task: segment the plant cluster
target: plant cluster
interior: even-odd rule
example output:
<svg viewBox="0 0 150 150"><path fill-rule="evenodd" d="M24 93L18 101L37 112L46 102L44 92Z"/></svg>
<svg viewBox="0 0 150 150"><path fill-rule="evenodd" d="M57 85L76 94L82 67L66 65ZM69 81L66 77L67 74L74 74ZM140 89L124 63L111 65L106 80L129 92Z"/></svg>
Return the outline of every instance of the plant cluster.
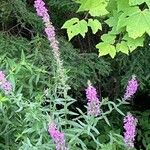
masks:
<svg viewBox="0 0 150 150"><path fill-rule="evenodd" d="M75 3L68 0L53 0L46 3L42 0L37 0L28 2L27 0L16 0L12 1L3 1L2 4L10 11L6 11L0 8L2 19L7 14L6 20L1 20L3 33L0 34L0 61L1 65L0 70L0 150L92 150L134 150L137 148L149 150L149 131L149 110L144 112L132 111L132 107L134 103L134 97L139 89L148 89L149 69L145 67L141 64L149 64L148 40L143 49L138 49L128 56L124 55L117 55L115 59L97 57L96 53L81 53L61 37L56 36L56 28L51 21L58 15L51 17L49 14L48 7L53 6L52 10L56 8L62 11L63 9L71 12L79 6L78 12L87 12L84 19L80 20L78 18L74 18L66 22L63 26L67 31L70 40L76 35L81 34L84 38L89 26L95 35L99 30L106 28L108 32L101 36L102 42L95 46L100 49L100 56L109 54L113 58L119 50L127 55L139 46L143 46L143 42L145 38L145 33L149 33L148 27L146 23L149 16L149 1L139 0L119 0L77 0L77 5L73 6ZM9 28L10 19L19 23L13 28ZM112 97L105 91L111 92L113 89L116 95ZM112 79L116 82L116 87L110 84ZM23 32L25 30L29 36L27 38ZM137 30L132 28L138 23ZM12 12L16 19L10 17ZM21 35L16 37L11 33ZM35 11L30 9L34 6ZM137 22L138 19L144 22ZM47 39L42 34L42 30ZM60 13L58 18L63 14ZM106 92L106 96L102 95ZM37 15L35 14L36 9Z"/></svg>
<svg viewBox="0 0 150 150"><path fill-rule="evenodd" d="M113 59L116 55L116 53L120 52L124 53L128 55L130 51L131 52L133 51L139 46L143 46L144 39L146 34L150 35L148 21L150 17L150 11L149 9L150 5L149 1L145 1L137 0L138 1L130 0L95 0L77 0L76 2L80 5L78 11L77 9L78 14L80 12L87 12L87 13L84 19L80 20L77 18L73 18L65 22L65 23L62 28L63 28L67 29L67 33L70 41L74 36L75 36L79 34L85 37L85 35L88 31L88 27L89 27L93 30L92 31L94 35L98 30L104 30L105 27L108 32L103 34L100 38L101 38L101 42L96 45L96 48L99 49L99 56L103 56L109 54Z"/></svg>

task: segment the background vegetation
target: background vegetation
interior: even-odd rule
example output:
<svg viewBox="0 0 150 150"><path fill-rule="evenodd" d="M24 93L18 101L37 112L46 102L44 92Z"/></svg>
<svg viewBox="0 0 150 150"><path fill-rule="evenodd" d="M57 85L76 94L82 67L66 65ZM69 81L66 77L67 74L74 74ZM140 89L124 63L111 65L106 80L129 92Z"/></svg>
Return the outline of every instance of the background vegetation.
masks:
<svg viewBox="0 0 150 150"><path fill-rule="evenodd" d="M13 84L14 95L8 99L0 94L0 150L17 150L19 147L21 150L42 149L50 149L48 145L52 145L52 141L49 140L49 135L45 134L47 119L44 114L39 112L46 112L48 108L44 107L46 102L42 100L46 98L43 91L54 86L54 69L52 53L48 42L44 36L43 25L40 19L36 15L33 5L34 1L32 0L1 0L0 5L0 69L5 71L9 79ZM106 97L115 102L117 98L121 98L124 92L127 82L133 74L135 74L140 84L140 88L135 96L131 105L121 106L121 110L125 112L129 110L136 115L139 121L138 126L138 134L136 138L136 148L140 150L150 149L150 103L149 99L150 81L150 67L149 63L150 59L150 39L147 35L143 47L138 48L128 56L122 53L118 53L116 57L113 59L108 56L102 57L98 57L98 52L94 45L99 44L99 36L106 32L107 27L93 35L91 30L86 34L85 38L79 35L75 37L68 43L66 30L60 29L67 20L73 17L83 18L86 13L75 13L79 6L79 4L69 0L45 0L47 7L50 11L50 15L56 29L60 46L61 55L64 62L64 66L67 71L68 78L68 85L70 86L69 95L77 100L70 109L75 110L76 105L77 106L82 109L82 104L86 104L85 97L85 89L87 85L87 81L90 80L98 90L98 93L102 95L102 97ZM122 125L121 120L122 118L115 112L107 117L112 126L103 126L104 129L98 129L102 131L99 139L106 144L110 138L105 136L105 131L110 130L119 134L122 132L120 129ZM95 146L90 137L88 140L84 136L79 138L86 140L84 142L90 144L86 146L91 150L95 148ZM43 126L42 121L46 123ZM31 143L30 136L33 139ZM39 110L35 111L38 106ZM43 130L39 129L44 126ZM4 105L3 101L7 101Z"/></svg>

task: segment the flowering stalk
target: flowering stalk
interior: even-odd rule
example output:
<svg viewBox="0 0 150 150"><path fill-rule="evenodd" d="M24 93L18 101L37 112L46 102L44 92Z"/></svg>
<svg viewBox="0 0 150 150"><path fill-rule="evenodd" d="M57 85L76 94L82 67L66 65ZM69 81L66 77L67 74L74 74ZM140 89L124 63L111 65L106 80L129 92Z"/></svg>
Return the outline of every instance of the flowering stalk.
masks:
<svg viewBox="0 0 150 150"><path fill-rule="evenodd" d="M88 115L94 116L98 116L100 113L100 102L97 96L97 93L95 88L89 84L88 88L86 90L86 97L88 101L87 106L88 104L87 111Z"/></svg>
<svg viewBox="0 0 150 150"><path fill-rule="evenodd" d="M138 81L137 81L135 76L132 76L132 79L128 81L128 83L125 94L124 95L124 99L127 100L131 98L136 92L138 88Z"/></svg>
<svg viewBox="0 0 150 150"><path fill-rule="evenodd" d="M49 16L48 11L45 6L45 2L44 4L43 0L35 0L34 5L34 6L36 9L37 15L41 17L45 26L45 32L50 43L50 45L52 49L53 55L55 59L57 65L56 72L56 78L54 79L57 79L57 85L56 89L60 92L58 93L63 92L59 95L62 95L63 93L63 97L67 99L67 92L69 88L67 84L66 85L67 78L68 80L66 73L65 75L65 71L63 67L63 62L60 58L59 46L58 45L59 43L57 39L56 40L56 35L54 26L53 26ZM49 129L48 130L52 138L56 144L56 149L59 150L67 150L66 146L65 148L65 143L64 134L57 130L56 125L53 123L49 125ZM64 106L64 112L65 110L64 117L65 115L65 120L67 120L67 106ZM64 105L67 105L67 101L66 100ZM56 109L56 106L53 108Z"/></svg>
<svg viewBox="0 0 150 150"><path fill-rule="evenodd" d="M59 46L58 45L59 43L57 39L56 38L55 29L50 20L50 15L49 17L48 11L45 6L45 2L44 4L43 0L35 0L34 5L34 6L36 9L37 15L41 17L43 21L43 22L45 25L45 32L50 43L51 48L52 46L52 51L57 64L56 74L58 75L58 78L61 83L60 88L60 89L62 88L61 85L66 88L66 83L67 77L65 76L65 72L63 68L63 63L61 59L60 58Z"/></svg>
<svg viewBox="0 0 150 150"><path fill-rule="evenodd" d="M127 147L132 148L134 148L134 144L136 133L137 119L133 117L131 113L127 113L127 116L124 117L124 130L125 128L124 137L124 141L127 146Z"/></svg>
<svg viewBox="0 0 150 150"><path fill-rule="evenodd" d="M12 84L8 81L7 80L3 71L0 71L0 87L3 91L4 89L5 94L9 94L12 90Z"/></svg>
<svg viewBox="0 0 150 150"><path fill-rule="evenodd" d="M56 145L56 150L68 150L67 146L66 148L64 133L60 132L56 127L56 124L52 123L50 123L49 126L48 131L50 135L54 141Z"/></svg>

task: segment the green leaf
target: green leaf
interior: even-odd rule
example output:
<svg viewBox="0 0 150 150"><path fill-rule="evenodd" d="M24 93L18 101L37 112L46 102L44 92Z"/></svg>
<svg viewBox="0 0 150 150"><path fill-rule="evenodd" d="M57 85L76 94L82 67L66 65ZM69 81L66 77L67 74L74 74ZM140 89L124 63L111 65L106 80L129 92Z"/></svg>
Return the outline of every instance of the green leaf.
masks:
<svg viewBox="0 0 150 150"><path fill-rule="evenodd" d="M63 28L65 29L66 27L66 29L72 26L78 22L79 22L79 19L77 18L73 18L71 19L67 21L66 21L62 27Z"/></svg>
<svg viewBox="0 0 150 150"><path fill-rule="evenodd" d="M103 34L101 37L102 41L106 43L113 44L115 43L115 40L116 36L114 35L112 35L108 33L109 34Z"/></svg>
<svg viewBox="0 0 150 150"><path fill-rule="evenodd" d="M70 41L74 36L75 36L79 34L80 34L84 37L88 30L87 23L85 20L80 20L80 22L78 18L72 18L72 19L65 22L62 28L66 28L67 29L67 33Z"/></svg>
<svg viewBox="0 0 150 150"><path fill-rule="evenodd" d="M80 33L80 31L77 25L73 25L75 26L71 26L71 27L67 29L67 32L69 40L69 42L72 38Z"/></svg>
<svg viewBox="0 0 150 150"><path fill-rule="evenodd" d="M139 8L137 7L129 7L131 8L126 8L126 12L125 10L123 14L122 12L119 17L118 15L117 29L118 30L119 30L127 25L128 16L130 16L132 14L139 12Z"/></svg>
<svg viewBox="0 0 150 150"><path fill-rule="evenodd" d="M120 32L121 31L117 29L118 21L119 16L122 14L121 12L117 13L119 12L115 11L114 10L113 15L112 17L108 17L110 18L105 21L109 26L110 27L112 27L112 30L109 32L112 34L119 34Z"/></svg>
<svg viewBox="0 0 150 150"><path fill-rule="evenodd" d="M88 27L88 25L86 21L84 20L82 20L78 22L78 26L80 31L80 33L84 38L85 34L86 32L87 34L88 29L87 25Z"/></svg>
<svg viewBox="0 0 150 150"><path fill-rule="evenodd" d="M105 0L82 0L78 2L81 4L77 12L85 11L89 11L90 15L93 16L102 16L108 14L108 11L106 9L108 2Z"/></svg>
<svg viewBox="0 0 150 150"><path fill-rule="evenodd" d="M129 6L129 2L128 1L130 0L117 0L117 4L118 12L121 11L125 11Z"/></svg>
<svg viewBox="0 0 150 150"><path fill-rule="evenodd" d="M139 5L143 3L146 3L150 9L150 0L129 0L129 4L130 6Z"/></svg>
<svg viewBox="0 0 150 150"><path fill-rule="evenodd" d="M128 56L129 52L129 49L126 43L127 42L122 41L121 43L117 43L116 48L117 52L121 52L127 54Z"/></svg>
<svg viewBox="0 0 150 150"><path fill-rule="evenodd" d="M102 30L102 27L100 22L96 19L88 19L88 26L90 26L93 32L94 35L99 29Z"/></svg>
<svg viewBox="0 0 150 150"><path fill-rule="evenodd" d="M127 20L127 25L126 29L128 33L129 37L133 38L134 39L135 39L142 36L144 33L148 33L150 36L150 21L149 23L150 17L150 11L148 10L140 11L139 9L139 11L130 15Z"/></svg>
<svg viewBox="0 0 150 150"><path fill-rule="evenodd" d="M107 117L105 116L103 116L104 119L109 126L111 126Z"/></svg>
<svg viewBox="0 0 150 150"><path fill-rule="evenodd" d="M102 42L98 44L97 43L96 48L99 49L99 56L103 56L108 54L113 58L114 58L116 54L116 50L114 46L108 43Z"/></svg>
<svg viewBox="0 0 150 150"><path fill-rule="evenodd" d="M123 38L126 42L129 48L130 52L131 52L137 48L139 46L143 46L144 38L144 36L134 39L129 37L127 33Z"/></svg>

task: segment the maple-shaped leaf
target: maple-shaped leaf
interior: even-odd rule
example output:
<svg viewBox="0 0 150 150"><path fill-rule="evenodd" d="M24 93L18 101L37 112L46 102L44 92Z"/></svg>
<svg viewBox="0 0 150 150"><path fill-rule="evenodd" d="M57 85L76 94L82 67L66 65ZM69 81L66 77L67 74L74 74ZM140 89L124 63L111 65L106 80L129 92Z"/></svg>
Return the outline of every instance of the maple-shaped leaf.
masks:
<svg viewBox="0 0 150 150"><path fill-rule="evenodd" d="M131 6L129 6L129 1L127 0L117 0L117 4L118 12L120 11L124 11Z"/></svg>
<svg viewBox="0 0 150 150"><path fill-rule="evenodd" d="M150 8L150 0L129 0L129 5L132 6L136 5L140 5L144 3L146 3L149 8Z"/></svg>
<svg viewBox="0 0 150 150"><path fill-rule="evenodd" d="M95 34L99 29L102 30L102 26L100 22L96 19L88 19L88 26L91 27L93 33Z"/></svg>
<svg viewBox="0 0 150 150"><path fill-rule="evenodd" d="M126 8L124 12L120 13L120 16L118 16L117 29L118 30L119 30L127 25L128 18L131 14L132 15L136 13L139 13L139 7L135 6L136 7L132 7Z"/></svg>
<svg viewBox="0 0 150 150"><path fill-rule="evenodd" d="M135 39L142 36L144 33L148 33L150 36L150 10L145 9L144 11L139 10L139 11L130 15L127 19L127 24L126 29L128 33L129 37L133 38L134 39Z"/></svg>
<svg viewBox="0 0 150 150"><path fill-rule="evenodd" d="M81 3L80 4L80 6L77 12L85 11L89 11L90 15L93 16L102 16L108 14L108 11L106 9L108 2L105 0L81 0L77 2Z"/></svg>
<svg viewBox="0 0 150 150"><path fill-rule="evenodd" d="M102 41L106 43L113 44L115 43L115 40L116 36L108 33L109 34L103 34L101 37Z"/></svg>
<svg viewBox="0 0 150 150"><path fill-rule="evenodd" d="M128 55L129 54L129 50L128 46L126 42L122 41L121 43L117 43L116 48L117 52L120 52L124 53Z"/></svg>
<svg viewBox="0 0 150 150"><path fill-rule="evenodd" d="M114 46L108 43L102 42L98 44L97 43L96 48L99 49L99 56L103 56L108 54L113 58L114 58L116 54L116 50Z"/></svg>
<svg viewBox="0 0 150 150"><path fill-rule="evenodd" d="M114 10L113 15L112 17L108 17L110 18L105 21L109 26L110 27L112 27L112 30L109 32L112 34L118 34L121 32L119 31L121 30L117 29L118 21L119 16L123 13L121 12L118 13L116 10L115 12Z"/></svg>
<svg viewBox="0 0 150 150"><path fill-rule="evenodd" d="M77 18L73 18L65 22L63 26L62 27L62 28L67 29L67 33L70 41L74 36L75 36L79 34L80 34L84 37L88 30L88 26L86 21L84 20L80 20Z"/></svg>
<svg viewBox="0 0 150 150"><path fill-rule="evenodd" d="M127 33L123 38L123 40L125 40L129 48L130 52L131 52L137 48L137 47L141 46L142 48L144 40L144 36L134 39L129 37Z"/></svg>

